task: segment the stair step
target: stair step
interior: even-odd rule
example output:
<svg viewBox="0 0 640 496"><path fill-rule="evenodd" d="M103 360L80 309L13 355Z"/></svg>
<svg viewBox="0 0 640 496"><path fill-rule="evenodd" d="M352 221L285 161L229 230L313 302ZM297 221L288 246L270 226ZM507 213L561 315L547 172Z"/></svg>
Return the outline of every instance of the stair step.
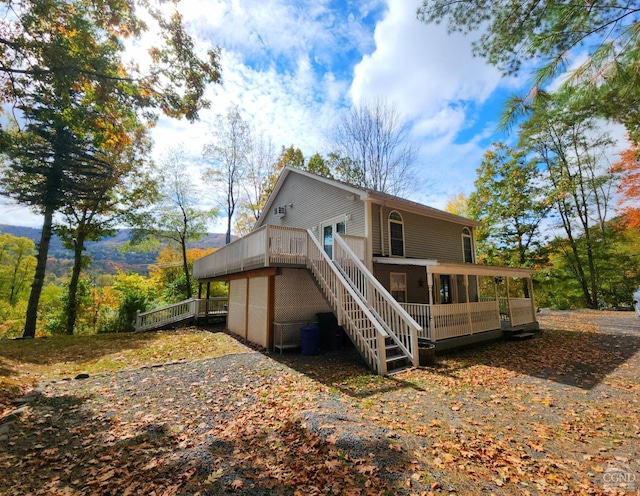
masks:
<svg viewBox="0 0 640 496"><path fill-rule="evenodd" d="M508 337L511 339L518 340L523 340L530 339L534 337L534 333L521 332L519 333L512 334Z"/></svg>
<svg viewBox="0 0 640 496"><path fill-rule="evenodd" d="M397 355L389 357L386 357L386 362L389 363L396 362L402 360L408 360L408 358L406 355L402 354L403 355Z"/></svg>
<svg viewBox="0 0 640 496"><path fill-rule="evenodd" d="M409 370L413 368L411 365L406 365L408 366L399 367L395 369L389 370L388 370L386 375L388 376L392 376L401 372L406 371L404 370Z"/></svg>

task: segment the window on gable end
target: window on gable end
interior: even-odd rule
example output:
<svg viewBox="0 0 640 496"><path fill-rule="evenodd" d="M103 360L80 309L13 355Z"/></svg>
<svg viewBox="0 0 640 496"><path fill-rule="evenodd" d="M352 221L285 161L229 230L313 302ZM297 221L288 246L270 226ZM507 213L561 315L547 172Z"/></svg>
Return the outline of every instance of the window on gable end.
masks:
<svg viewBox="0 0 640 496"><path fill-rule="evenodd" d="M463 257L464 263L474 263L473 250L473 245L471 231L467 228L463 228L462 232L463 250Z"/></svg>
<svg viewBox="0 0 640 496"><path fill-rule="evenodd" d="M404 257L404 224L401 215L396 211L392 211L389 215L389 232L390 254L391 256Z"/></svg>

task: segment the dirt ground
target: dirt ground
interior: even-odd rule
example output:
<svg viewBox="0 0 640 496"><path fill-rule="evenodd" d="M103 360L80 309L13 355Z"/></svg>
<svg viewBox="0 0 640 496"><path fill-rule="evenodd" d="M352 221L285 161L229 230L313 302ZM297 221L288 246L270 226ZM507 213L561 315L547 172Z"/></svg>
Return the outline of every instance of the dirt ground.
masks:
<svg viewBox="0 0 640 496"><path fill-rule="evenodd" d="M353 347L317 356L262 353L252 350L216 358L48 383L35 398L0 424L0 494L337 494L462 494L640 494L640 319L631 312L543 311L538 315L542 330L528 341L500 341L437 357L436 366L416 369L385 378L371 375Z"/></svg>

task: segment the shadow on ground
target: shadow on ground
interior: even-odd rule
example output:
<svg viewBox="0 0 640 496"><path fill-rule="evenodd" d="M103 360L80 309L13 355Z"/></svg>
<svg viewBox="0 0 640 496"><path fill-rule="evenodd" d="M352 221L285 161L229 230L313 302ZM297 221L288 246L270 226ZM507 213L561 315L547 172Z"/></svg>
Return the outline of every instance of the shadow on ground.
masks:
<svg viewBox="0 0 640 496"><path fill-rule="evenodd" d="M640 323L635 327L636 321L631 314L623 315L601 313L579 314L579 320L575 320L573 312L562 314L564 330L548 327L558 321L551 321L532 339L524 341L497 341L452 352L439 356L434 366L428 368L431 372L456 379L466 369L476 366L503 368L521 374L588 390L600 384L605 377L621 367L640 351ZM350 396L360 398L403 387L421 390L417 384L401 380L400 376L383 378L373 375L357 351L353 346L344 346L340 350L321 353L316 356L303 356L299 352L271 353L272 358L328 386L333 387Z"/></svg>

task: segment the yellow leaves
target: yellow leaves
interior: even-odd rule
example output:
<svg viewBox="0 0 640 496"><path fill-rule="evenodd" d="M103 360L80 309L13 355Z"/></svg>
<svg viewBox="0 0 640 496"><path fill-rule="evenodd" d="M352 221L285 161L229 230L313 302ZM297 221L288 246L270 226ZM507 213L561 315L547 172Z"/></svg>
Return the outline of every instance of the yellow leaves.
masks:
<svg viewBox="0 0 640 496"><path fill-rule="evenodd" d="M58 25L57 28L58 32L60 32L60 33L68 38L73 38L77 36L78 32L76 29L68 29L66 26L62 25Z"/></svg>

